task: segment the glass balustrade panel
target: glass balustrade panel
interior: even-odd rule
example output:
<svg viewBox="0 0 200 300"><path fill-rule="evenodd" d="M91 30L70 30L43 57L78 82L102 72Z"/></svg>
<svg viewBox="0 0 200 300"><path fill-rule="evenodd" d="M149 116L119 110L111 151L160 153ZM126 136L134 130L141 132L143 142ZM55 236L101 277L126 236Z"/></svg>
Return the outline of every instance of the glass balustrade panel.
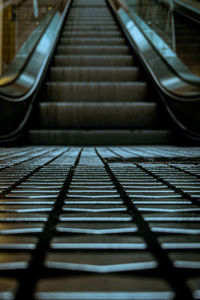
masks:
<svg viewBox="0 0 200 300"><path fill-rule="evenodd" d="M40 36L44 28L43 24L48 21L51 16L54 7L57 5L58 1L54 0L0 0L0 77L4 76L9 74L12 67L12 74L15 67L17 72L17 68L20 67L32 50L37 40Z"/></svg>
<svg viewBox="0 0 200 300"><path fill-rule="evenodd" d="M146 25L146 32L149 32L149 29L156 33L161 39L160 44L163 48L165 43L191 71L198 76L200 76L200 24L198 25L194 22L190 20L176 11L175 7L176 3L174 0L119 0L125 7L133 18L137 15L144 24L143 30ZM200 0L176 0L182 2L187 5L200 12ZM151 40L152 36L148 36ZM158 46L158 41L156 40Z"/></svg>

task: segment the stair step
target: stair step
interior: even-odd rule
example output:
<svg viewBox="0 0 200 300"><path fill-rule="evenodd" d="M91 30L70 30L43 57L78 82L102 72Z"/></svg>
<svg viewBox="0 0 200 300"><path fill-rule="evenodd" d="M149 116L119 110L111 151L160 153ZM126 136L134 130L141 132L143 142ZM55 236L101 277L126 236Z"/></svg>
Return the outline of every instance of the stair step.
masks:
<svg viewBox="0 0 200 300"><path fill-rule="evenodd" d="M40 124L41 128L46 128L53 129L57 128L62 129L131 129L146 128L144 129L154 128L157 123L157 104L145 102L143 103L115 103L114 106L112 102L108 103L60 103L48 103L39 103L40 117Z"/></svg>
<svg viewBox="0 0 200 300"><path fill-rule="evenodd" d="M122 33L120 31L116 30L109 30L105 32L103 29L102 31L99 29L95 31L90 30L84 31L85 30L74 31L72 32L71 30L65 31L62 32L61 36L64 38L79 37L81 38L86 37L96 37L94 38L103 37L111 38L116 37L122 37Z"/></svg>
<svg viewBox="0 0 200 300"><path fill-rule="evenodd" d="M70 22L72 21L73 22L77 20L82 21L96 21L101 22L113 20L113 18L111 14L101 14L103 15L95 13L95 15L91 15L84 13L85 14L81 14L71 15L71 13L67 20Z"/></svg>
<svg viewBox="0 0 200 300"><path fill-rule="evenodd" d="M70 14L70 17L69 15L68 20L98 20L98 21L101 20L109 20L113 18L112 14L110 13L104 13L106 12L101 13L97 12L99 11L95 12L90 12L86 11L81 14L79 13L72 14L74 15Z"/></svg>
<svg viewBox="0 0 200 300"><path fill-rule="evenodd" d="M99 9L95 9L89 8L91 9L86 9L82 8L81 11L79 9L75 9L75 7L70 13L69 18L76 17L74 18L78 17L82 17L86 16L88 17L95 18L97 16L102 17L100 16L104 17L104 16L108 17L112 17L112 13L107 9L97 8Z"/></svg>
<svg viewBox="0 0 200 300"><path fill-rule="evenodd" d="M171 135L169 131L165 130L87 130L89 131L83 130L30 130L28 136L29 140L32 145L73 145L77 146L80 145L84 146L97 145L101 146L102 145L159 145L170 144L171 140Z"/></svg>
<svg viewBox="0 0 200 300"><path fill-rule="evenodd" d="M107 20L109 19L99 20L95 19L91 20L86 20L75 19L75 20L71 21L73 20L68 21L67 24L67 25L71 26L69 25L78 25L82 26L93 25L97 26L102 25L102 23L105 25L113 25L117 26L115 20Z"/></svg>
<svg viewBox="0 0 200 300"><path fill-rule="evenodd" d="M105 26L106 25L93 25L95 24L87 25L79 25L76 24L72 25L67 25L63 30L63 34L65 34L65 32L83 31L104 31L104 32L108 31L112 31L119 32L119 30L117 26L113 26L109 25Z"/></svg>
<svg viewBox="0 0 200 300"><path fill-rule="evenodd" d="M60 41L59 41L62 46L65 45L117 45L119 46L128 44L124 38L87 38L61 38Z"/></svg>
<svg viewBox="0 0 200 300"><path fill-rule="evenodd" d="M135 81L140 80L141 76L139 68L135 67L112 67L108 68L108 67L73 67L52 67L50 70L50 80L54 82L58 81L62 82L63 81L71 82L70 81L105 81Z"/></svg>
<svg viewBox="0 0 200 300"><path fill-rule="evenodd" d="M106 5L106 4L105 0L104 1L102 0L98 0L100 1L96 0L95 1L93 0L83 0L85 1L79 0L80 1L76 0L77 1L73 2L72 7L78 7L79 9L83 7L89 6L90 7L103 7L103 9Z"/></svg>
<svg viewBox="0 0 200 300"><path fill-rule="evenodd" d="M111 12L108 8L104 6L105 7L100 7L94 8L96 7L88 6L86 7L82 6L80 10L80 7L76 7L72 5L73 9L71 9L70 14L70 16L82 15L87 14L91 15L91 13L93 13L92 15L97 14L101 14L99 15L104 14L102 15L107 14L111 14Z"/></svg>
<svg viewBox="0 0 200 300"><path fill-rule="evenodd" d="M54 65L59 66L103 66L110 67L129 66L133 66L135 62L135 58L131 55L79 55L81 56L74 55L70 55L66 56L62 55L55 55L53 59Z"/></svg>
<svg viewBox="0 0 200 300"><path fill-rule="evenodd" d="M71 102L75 101L82 102L82 101L87 102L116 102L120 101L122 102L141 101L145 101L148 97L148 90L146 82L127 82L123 83L117 82L97 82L72 82L68 83L64 82L48 82L45 87L44 92L43 98L49 101L58 102L68 101Z"/></svg>
<svg viewBox="0 0 200 300"><path fill-rule="evenodd" d="M97 0L93 1L95 0L87 1L89 0L83 0L85 1L78 0L80 1L73 2L72 7L74 8L78 8L79 12L82 8L83 9L87 7L96 9L95 8L105 9L106 5L106 2L102 0L97 1Z"/></svg>
<svg viewBox="0 0 200 300"><path fill-rule="evenodd" d="M91 18L95 18L97 16L108 17L113 18L112 15L111 11L106 8L104 9L100 8L96 9L90 8L92 9L86 9L82 8L81 10L78 10L74 8L70 13L68 17L68 19L73 18L79 17L81 18L86 16Z"/></svg>
<svg viewBox="0 0 200 300"><path fill-rule="evenodd" d="M127 46L63 46L59 45L56 50L56 53L59 54L64 54L66 55L71 54L75 55L75 54L79 55L80 54L84 55L85 54L89 55L90 54L129 54L130 52L130 48Z"/></svg>

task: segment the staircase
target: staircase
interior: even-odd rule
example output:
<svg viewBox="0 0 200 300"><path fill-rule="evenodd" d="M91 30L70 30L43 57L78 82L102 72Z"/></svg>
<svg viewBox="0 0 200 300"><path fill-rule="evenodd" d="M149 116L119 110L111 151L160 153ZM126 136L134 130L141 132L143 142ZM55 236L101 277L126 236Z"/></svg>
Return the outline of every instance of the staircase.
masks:
<svg viewBox="0 0 200 300"><path fill-rule="evenodd" d="M47 80L42 90L38 107L33 117L32 129L28 133L30 144L63 145L82 145L157 144L165 144L170 142L170 132L160 125L158 106L151 94L150 88L143 78L142 73L137 64L137 60L115 20L105 0L74 0L65 24L50 68L48 72Z"/></svg>

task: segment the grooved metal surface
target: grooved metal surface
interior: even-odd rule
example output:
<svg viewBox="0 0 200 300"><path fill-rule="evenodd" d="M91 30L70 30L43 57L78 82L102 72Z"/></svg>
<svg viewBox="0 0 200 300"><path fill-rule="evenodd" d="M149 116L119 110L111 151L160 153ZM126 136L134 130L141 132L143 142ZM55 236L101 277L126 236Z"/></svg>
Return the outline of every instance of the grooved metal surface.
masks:
<svg viewBox="0 0 200 300"><path fill-rule="evenodd" d="M199 236L200 230L200 148L165 146L125 147L38 147L0 148L0 299L161 299L198 299L200 287L200 240Z"/></svg>

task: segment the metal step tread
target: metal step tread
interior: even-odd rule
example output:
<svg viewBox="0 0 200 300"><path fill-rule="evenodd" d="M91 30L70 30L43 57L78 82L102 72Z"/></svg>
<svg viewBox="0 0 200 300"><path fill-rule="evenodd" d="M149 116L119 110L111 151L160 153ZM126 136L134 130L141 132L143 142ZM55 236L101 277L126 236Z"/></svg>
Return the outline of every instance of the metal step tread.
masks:
<svg viewBox="0 0 200 300"><path fill-rule="evenodd" d="M55 65L50 68L49 76L49 80L54 82L57 81L61 82L63 81L67 82L72 81L116 81L122 82L125 81L132 81L141 80L141 73L138 67L129 67L131 66L123 67L100 67L102 66L96 67L92 66L88 67L63 67L55 66Z"/></svg>
<svg viewBox="0 0 200 300"><path fill-rule="evenodd" d="M123 38L106 38L102 37L98 38L94 37L95 38L77 38L71 37L73 38L61 38L60 41L59 40L61 46L66 45L103 45L111 45L115 46L126 45L127 41Z"/></svg>
<svg viewBox="0 0 200 300"><path fill-rule="evenodd" d="M69 55L70 54L76 55L93 54L109 54L119 54L121 55L130 53L130 49L129 47L125 45L126 46L105 45L101 46L97 45L90 45L84 46L80 45L66 46L58 45L56 49L56 53L59 54Z"/></svg>
<svg viewBox="0 0 200 300"><path fill-rule="evenodd" d="M171 134L169 130L152 130L154 129L144 130L108 130L74 130L70 129L66 130L54 129L44 129L36 130L33 129L29 131L28 138L32 145L70 145L74 146L79 145L85 146L104 145L156 145L160 144L163 145L170 144L172 140Z"/></svg>
<svg viewBox="0 0 200 300"><path fill-rule="evenodd" d="M136 81L134 82L47 82L43 91L43 99L47 101L53 101L57 102L68 101L72 101L99 102L108 102L112 101L115 102L122 101L126 102L133 101L144 101L150 98L149 96L147 82L142 82Z"/></svg>
<svg viewBox="0 0 200 300"><path fill-rule="evenodd" d="M70 55L64 56L66 55L60 55L56 54L53 59L54 65L61 66L113 66L129 66L134 65L135 61L135 58L131 55L80 55Z"/></svg>
<svg viewBox="0 0 200 300"><path fill-rule="evenodd" d="M39 123L41 128L56 128L60 129L64 128L79 129L121 129L154 128L158 126L157 121L158 114L157 109L157 104L152 102L138 103L115 103L114 106L112 102L108 103L91 102L93 103L82 102L84 103L77 102L73 103L70 102L66 103L61 103L41 102L39 105L39 118L36 123Z"/></svg>

